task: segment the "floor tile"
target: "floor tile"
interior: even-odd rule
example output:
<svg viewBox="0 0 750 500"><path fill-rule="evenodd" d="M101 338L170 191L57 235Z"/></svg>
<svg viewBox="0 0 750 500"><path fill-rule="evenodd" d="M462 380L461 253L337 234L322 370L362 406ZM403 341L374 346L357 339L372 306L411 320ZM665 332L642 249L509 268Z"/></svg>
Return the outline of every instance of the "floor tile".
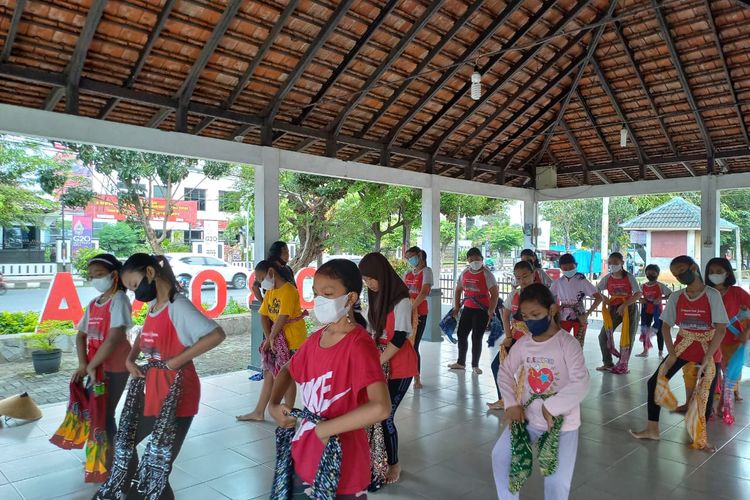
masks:
<svg viewBox="0 0 750 500"><path fill-rule="evenodd" d="M202 482L209 481L243 469L246 469L258 465L257 463L235 452L228 450L220 450L210 454L190 460L182 461L176 461L175 466L192 476L197 478Z"/></svg>
<svg viewBox="0 0 750 500"><path fill-rule="evenodd" d="M0 497L4 500L23 500L23 498L13 486L9 484L0 485Z"/></svg>
<svg viewBox="0 0 750 500"><path fill-rule="evenodd" d="M226 500L228 498L206 484L200 484L195 486L174 492L176 500Z"/></svg>
<svg viewBox="0 0 750 500"><path fill-rule="evenodd" d="M229 498L239 500L243 500L264 495L269 495L272 487L272 476L269 476L267 467L257 466L238 471L208 482L207 484Z"/></svg>

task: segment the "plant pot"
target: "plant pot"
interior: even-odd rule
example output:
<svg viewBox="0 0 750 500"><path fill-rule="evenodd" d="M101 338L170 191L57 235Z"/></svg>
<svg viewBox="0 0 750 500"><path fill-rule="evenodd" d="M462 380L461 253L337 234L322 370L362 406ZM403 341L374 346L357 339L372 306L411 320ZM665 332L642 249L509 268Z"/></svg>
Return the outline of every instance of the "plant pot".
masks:
<svg viewBox="0 0 750 500"><path fill-rule="evenodd" d="M62 350L60 349L54 349L49 351L43 350L32 351L32 358L34 369L37 374L46 374L58 372L61 366Z"/></svg>

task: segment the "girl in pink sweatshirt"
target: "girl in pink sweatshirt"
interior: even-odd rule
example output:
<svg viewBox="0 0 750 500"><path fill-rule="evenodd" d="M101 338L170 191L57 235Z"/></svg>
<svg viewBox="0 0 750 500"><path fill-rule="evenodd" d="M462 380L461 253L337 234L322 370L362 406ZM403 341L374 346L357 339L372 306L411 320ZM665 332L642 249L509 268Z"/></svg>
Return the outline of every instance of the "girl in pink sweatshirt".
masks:
<svg viewBox="0 0 750 500"><path fill-rule="evenodd" d="M527 440L532 444L538 441L546 447L559 438L559 451L556 457L544 452L540 463L545 480L545 500L562 500L568 497L576 459L580 422L580 404L588 391L589 377L581 347L577 340L560 328L557 318L559 309L550 290L542 284L531 284L522 291L519 300L519 311L531 334L518 340L500 367L498 381L505 403L505 419L509 424L492 451L493 470L498 496L501 500L518 498L518 490L530 473L531 462L527 462L518 454L519 440ZM519 471L519 464L527 463L526 470Z"/></svg>

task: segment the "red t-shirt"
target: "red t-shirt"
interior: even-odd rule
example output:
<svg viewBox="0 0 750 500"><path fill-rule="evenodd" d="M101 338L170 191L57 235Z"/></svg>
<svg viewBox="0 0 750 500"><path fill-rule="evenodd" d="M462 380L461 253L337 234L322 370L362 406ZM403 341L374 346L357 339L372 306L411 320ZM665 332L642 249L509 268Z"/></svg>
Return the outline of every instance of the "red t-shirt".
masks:
<svg viewBox="0 0 750 500"><path fill-rule="evenodd" d="M670 293L666 293L665 286L657 281L655 282L648 282L643 284L641 288L642 296L646 301L644 306L647 314L654 314L655 306L661 304L664 296Z"/></svg>
<svg viewBox="0 0 750 500"><path fill-rule="evenodd" d="M390 360L390 379L400 379L413 377L418 374L418 366L417 355L412 343L407 340ZM388 314L386 322L385 333L379 340L381 344L386 345L393 339L396 328L396 317L394 312L401 304L397 304L396 308Z"/></svg>
<svg viewBox="0 0 750 500"><path fill-rule="evenodd" d="M425 273L428 268L423 268L422 270L416 273L413 271L408 271L404 277L404 282L409 289L410 298L413 300L420 294L425 283L424 282ZM417 307L417 314L420 316L426 316L428 313L428 304L426 299Z"/></svg>
<svg viewBox="0 0 750 500"><path fill-rule="evenodd" d="M510 323L512 331L512 337L514 340L518 340L528 333L528 329L524 321L515 319L515 317L518 312L519 308L520 290L511 291L510 300L511 305L510 309L511 313L510 319Z"/></svg>
<svg viewBox="0 0 750 500"><path fill-rule="evenodd" d="M750 309L750 294L739 286L730 286L722 298L731 326L742 332L744 328L742 322L735 317L740 313L742 306ZM727 331L722 341L722 345L729 345L739 343L739 338L728 330Z"/></svg>
<svg viewBox="0 0 750 500"><path fill-rule="evenodd" d="M358 326L332 347L324 348L320 346L322 330L314 333L299 349L288 364L288 369L292 377L300 386L300 393L304 406L315 414L331 419L350 412L368 401L366 389L370 384L386 381L379 361L380 355L369 334L362 327ZM370 482L370 451L366 433L363 428L339 435L342 448L341 471L337 493L341 495L358 493L365 490ZM309 484L313 483L324 447L314 431L315 425L303 419L292 441L292 455L295 471L302 480Z"/></svg>
<svg viewBox="0 0 750 500"><path fill-rule="evenodd" d="M161 361L166 361L176 356L185 350L185 346L181 342L169 314L169 307L165 307L155 315L147 314L140 337L140 349L148 360ZM176 376L176 371L160 368L150 368L146 375L146 393L144 405L144 416L155 416L159 414L163 403ZM194 365L192 361L182 367L182 392L177 407L176 416L183 417L197 415L200 397L200 382Z"/></svg>
<svg viewBox="0 0 750 500"><path fill-rule="evenodd" d="M90 362L106 339L111 328L115 328L123 326L127 329L131 325L130 312L130 304L124 292L118 292L104 304L97 304L97 298L91 301L81 322L77 329L85 332L87 337L87 360ZM114 350L101 366L105 372L128 372L125 363L131 348L127 338L123 338L117 345ZM115 317L113 319L113 309Z"/></svg>
<svg viewBox="0 0 750 500"><path fill-rule="evenodd" d="M458 279L462 286L465 300L464 306L471 309L489 309L490 292L490 288L497 286L496 280L493 274L484 267L478 272L474 272L469 269L464 270Z"/></svg>
<svg viewBox="0 0 750 500"><path fill-rule="evenodd" d="M607 281L606 287L610 297L618 297L610 301L612 306L619 305L625 302L624 297L630 297L633 293L633 289L629 275L625 274L622 278L617 278L610 274Z"/></svg>
<svg viewBox="0 0 750 500"><path fill-rule="evenodd" d="M700 297L695 300L690 300L686 294L682 292L679 296L676 306L676 322L680 327L693 331L709 331L714 329L714 323L711 312L711 306L708 295L704 292ZM684 352L678 357L692 362L701 363L704 357L705 352L702 346L699 342L692 342ZM675 343L675 349L685 339L678 333ZM714 361L719 362L721 358L721 351L717 350L714 356Z"/></svg>

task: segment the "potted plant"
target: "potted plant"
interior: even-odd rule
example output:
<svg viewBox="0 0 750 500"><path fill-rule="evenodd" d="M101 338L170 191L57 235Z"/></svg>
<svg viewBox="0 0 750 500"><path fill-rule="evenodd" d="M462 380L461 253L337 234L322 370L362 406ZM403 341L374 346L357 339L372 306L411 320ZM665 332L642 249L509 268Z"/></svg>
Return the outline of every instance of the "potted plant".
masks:
<svg viewBox="0 0 750 500"><path fill-rule="evenodd" d="M55 321L49 320L40 324L37 328L36 333L25 336L27 347L32 350L32 358L34 369L37 374L43 374L54 373L60 370L62 354L62 350L58 347L56 342L60 337L76 335L77 332L70 321Z"/></svg>

